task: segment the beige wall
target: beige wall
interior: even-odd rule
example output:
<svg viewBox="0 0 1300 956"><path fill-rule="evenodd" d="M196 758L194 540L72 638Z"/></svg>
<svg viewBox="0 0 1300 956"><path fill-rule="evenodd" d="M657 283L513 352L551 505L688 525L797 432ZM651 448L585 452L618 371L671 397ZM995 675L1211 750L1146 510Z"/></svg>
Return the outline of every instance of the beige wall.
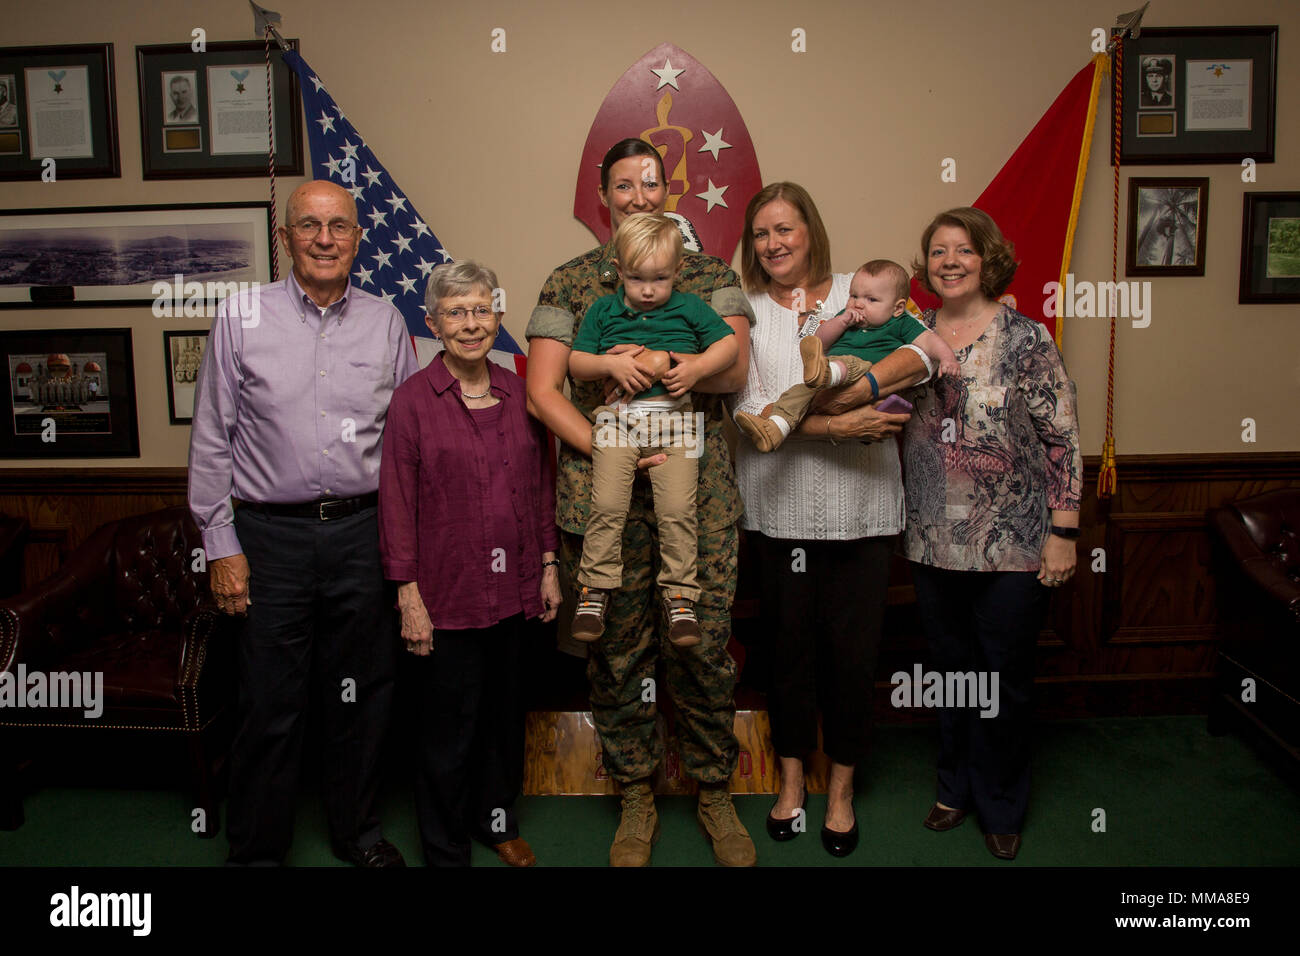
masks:
<svg viewBox="0 0 1300 956"><path fill-rule="evenodd" d="M571 214L576 165L591 121L610 87L629 65L666 38L689 51L725 85L748 123L765 181L796 179L816 197L832 238L835 268L846 271L869 255L909 260L921 229L935 211L974 200L1072 75L1089 59L1090 29L1110 24L1124 2L995 0L974 5L925 0L900 3L749 0L614 5L593 0L559 3L278 0L286 35L301 38L304 56L450 251L494 265L508 294L507 326L518 339L548 269L593 245L592 235ZM1235 166L1131 167L1123 175L1210 176L1207 265L1205 278L1154 279L1151 327L1119 326L1116 395L1117 449L1120 454L1277 451L1300 449L1300 307L1236 304L1243 190L1300 189L1300 5L1279 0L1156 0L1148 25L1280 24L1276 163L1259 166L1257 185L1245 187ZM0 185L3 208L260 199L268 194L265 180L141 181L134 45L188 41L192 27L204 26L210 41L248 38L252 17L242 0L160 4L76 0L36 5L5 16L5 45L114 42L122 179ZM130 325L134 329L142 456L122 466L184 465L189 429L168 424L160 331L205 323L154 318L144 309L0 312L0 328ZM1110 279L1111 177L1103 116L1092 154L1072 269L1079 279ZM1103 430L1107 321L1075 318L1066 325L1064 355L1079 388L1085 453L1099 453ZM490 30L507 29L507 53L489 53ZM1243 444L1240 423L1247 416L1257 421L1258 443ZM939 181L943 157L957 159L957 183ZM806 30L808 53L790 52L793 28Z"/></svg>

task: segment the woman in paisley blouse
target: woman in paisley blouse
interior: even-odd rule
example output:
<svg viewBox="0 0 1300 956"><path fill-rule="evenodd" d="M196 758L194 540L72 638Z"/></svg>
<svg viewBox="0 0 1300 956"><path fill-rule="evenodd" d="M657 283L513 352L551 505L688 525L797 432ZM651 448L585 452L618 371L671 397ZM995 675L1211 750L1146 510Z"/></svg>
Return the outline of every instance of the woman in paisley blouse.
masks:
<svg viewBox="0 0 1300 956"><path fill-rule="evenodd" d="M979 815L988 849L996 858L1013 859L1019 849L1029 790L1029 741L1036 640L1051 589L1064 583L1075 573L1081 479L1075 387L1046 328L998 301L1017 270L1012 247L986 212L962 207L939 214L924 231L913 275L943 302L922 319L955 350L963 374L914 389L915 414L904 427L905 556L911 561L917 597L929 644L931 668L941 673L974 672L994 691L994 716L983 716L977 705L941 709L937 801L924 822L933 831L952 830L972 809Z"/></svg>

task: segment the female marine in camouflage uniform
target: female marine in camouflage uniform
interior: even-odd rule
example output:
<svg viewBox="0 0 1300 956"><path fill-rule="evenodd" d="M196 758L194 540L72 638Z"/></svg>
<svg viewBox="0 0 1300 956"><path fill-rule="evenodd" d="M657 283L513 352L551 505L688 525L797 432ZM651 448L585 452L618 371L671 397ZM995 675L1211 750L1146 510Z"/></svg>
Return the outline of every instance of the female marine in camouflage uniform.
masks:
<svg viewBox="0 0 1300 956"><path fill-rule="evenodd" d="M732 368L695 384L696 408L706 414L706 438L699 464L698 516L700 539L697 567L702 596L696 611L705 640L691 648L678 648L667 642L655 586L659 549L649 481L638 475L622 541L623 587L610 593L603 639L589 648L588 667L591 704L608 774L622 785L622 818L610 852L611 865L646 865L659 828L649 780L662 757L654 737L655 694L647 692L661 676L656 669L662 657L662 677L674 702L683 769L700 784L699 818L712 843L715 859L726 865L752 865L756 860L752 841L735 813L728 787L739 754L734 728L735 665L727 650L737 568L737 522L743 510L721 424L725 413L719 393L735 392L746 380L751 312L734 271L716 257L687 252L675 289L703 297L734 330L741 350ZM603 383L576 383L567 374L572 341L590 305L618 288L612 241L557 267L546 281L528 325L529 352L527 388L529 410L561 439L557 492L557 522L561 529L561 556L571 580L575 580L591 501L591 441L594 409L605 403ZM663 213L668 194L662 161L654 147L638 139L627 139L610 148L602 163L600 197L609 210L613 232L630 213ZM664 353L645 353L645 373L656 380L668 371ZM650 468L664 459L655 455L640 464ZM563 394L568 379L571 398Z"/></svg>

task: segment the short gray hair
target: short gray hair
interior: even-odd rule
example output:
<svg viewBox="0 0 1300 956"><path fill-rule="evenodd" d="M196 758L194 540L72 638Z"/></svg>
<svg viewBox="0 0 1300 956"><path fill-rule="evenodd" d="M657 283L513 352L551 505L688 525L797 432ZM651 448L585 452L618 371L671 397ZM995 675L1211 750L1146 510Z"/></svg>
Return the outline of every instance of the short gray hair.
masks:
<svg viewBox="0 0 1300 956"><path fill-rule="evenodd" d="M461 295L480 289L486 289L491 296L499 286L495 271L473 260L463 260L458 262L438 264L431 272L427 282L424 302L427 313L431 316L436 316L439 301L444 298Z"/></svg>

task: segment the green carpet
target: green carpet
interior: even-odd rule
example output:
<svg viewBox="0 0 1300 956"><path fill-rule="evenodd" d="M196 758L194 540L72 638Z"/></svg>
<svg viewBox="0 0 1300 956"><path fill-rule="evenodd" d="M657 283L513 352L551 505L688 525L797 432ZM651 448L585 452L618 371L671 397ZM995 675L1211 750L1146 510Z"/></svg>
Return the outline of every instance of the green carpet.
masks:
<svg viewBox="0 0 1300 956"><path fill-rule="evenodd" d="M1300 792L1279 772L1285 766L1242 735L1208 736L1201 716L1044 722L1038 726L1030 813L1020 855L1013 865L997 862L986 851L974 819L948 834L931 833L919 824L933 800L934 727L878 726L873 759L859 774L855 806L863 841L851 858L835 861L822 850L817 834L825 807L825 797L810 796L808 834L781 845L766 837L763 821L773 799L768 796L737 797L740 816L756 840L760 865L1199 866L1300 865ZM228 851L224 836L201 841L190 831L190 808L182 792L114 790L47 786L26 795L26 824L15 832L0 832L0 865L219 865ZM616 797L529 797L517 804L521 829L543 865L604 865L619 813ZM659 798L663 833L652 860L656 866L711 866L711 853L695 822L693 798ZM322 806L310 789L301 798L289 864L300 866L341 865L329 852ZM410 786L401 782L384 791L385 834L415 863L422 862ZM501 865L490 851L475 845L474 865ZM1105 812L1105 832L1094 832L1094 811Z"/></svg>

